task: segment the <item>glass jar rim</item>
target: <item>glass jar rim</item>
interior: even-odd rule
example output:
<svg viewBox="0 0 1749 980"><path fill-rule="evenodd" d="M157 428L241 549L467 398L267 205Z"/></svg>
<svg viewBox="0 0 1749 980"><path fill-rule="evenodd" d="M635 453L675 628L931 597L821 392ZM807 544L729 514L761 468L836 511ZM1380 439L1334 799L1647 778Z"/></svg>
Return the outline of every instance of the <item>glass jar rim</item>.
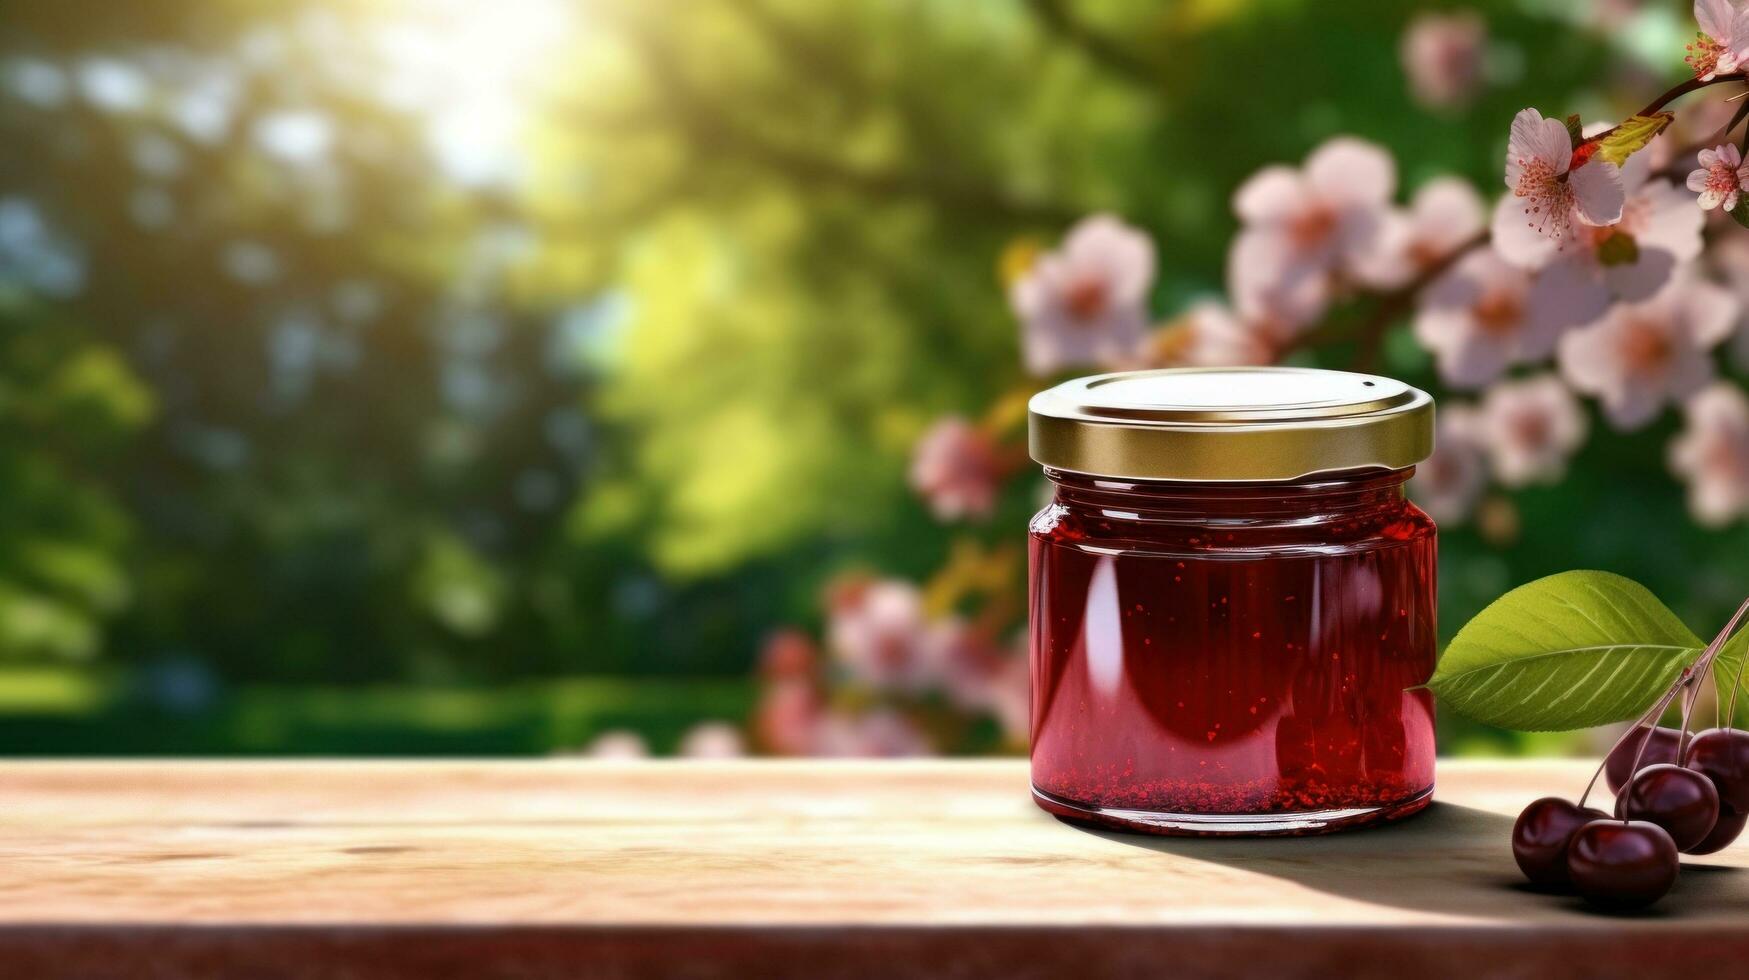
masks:
<svg viewBox="0 0 1749 980"><path fill-rule="evenodd" d="M1105 477L1196 482L1288 481L1328 472L1368 468L1403 469L1425 460L1433 449L1434 405L1428 393L1388 377L1311 368L1246 367L1242 368L1184 368L1112 373L1075 379L1034 395L1029 404L1029 448L1032 459L1054 469Z"/></svg>

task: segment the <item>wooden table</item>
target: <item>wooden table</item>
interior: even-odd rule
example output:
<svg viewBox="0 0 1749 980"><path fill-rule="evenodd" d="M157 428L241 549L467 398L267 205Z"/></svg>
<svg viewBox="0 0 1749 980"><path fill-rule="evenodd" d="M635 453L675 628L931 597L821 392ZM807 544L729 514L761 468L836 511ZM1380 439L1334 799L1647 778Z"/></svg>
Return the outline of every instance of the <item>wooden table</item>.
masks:
<svg viewBox="0 0 1749 980"><path fill-rule="evenodd" d="M1178 840L1091 832L1056 822L1031 805L1023 762L398 762L28 762L0 764L0 969L4 977L706 977L1235 975L1380 977L1743 976L1749 964L1749 843L1686 864L1678 890L1649 915L1611 918L1521 886L1507 846L1513 814L1535 795L1576 792L1589 773L1584 763L1441 764L1436 805L1403 824L1316 839Z"/></svg>

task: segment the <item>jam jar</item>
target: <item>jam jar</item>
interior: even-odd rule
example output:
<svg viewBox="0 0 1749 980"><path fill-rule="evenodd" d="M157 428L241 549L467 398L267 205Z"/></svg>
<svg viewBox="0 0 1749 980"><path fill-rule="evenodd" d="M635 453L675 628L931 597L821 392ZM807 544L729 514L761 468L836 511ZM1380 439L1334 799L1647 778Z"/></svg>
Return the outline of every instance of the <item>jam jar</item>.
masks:
<svg viewBox="0 0 1749 980"><path fill-rule="evenodd" d="M1390 378L1298 367L1132 371L1074 380L1038 394L1029 403L1029 450L1054 485L1052 497L1030 525L1031 783L1037 805L1066 820L1151 833L1190 835L1319 833L1407 816L1429 803L1434 783L1434 705L1424 685L1436 663L1436 529L1430 518L1405 497L1405 481L1432 449L1433 405L1428 394Z"/></svg>

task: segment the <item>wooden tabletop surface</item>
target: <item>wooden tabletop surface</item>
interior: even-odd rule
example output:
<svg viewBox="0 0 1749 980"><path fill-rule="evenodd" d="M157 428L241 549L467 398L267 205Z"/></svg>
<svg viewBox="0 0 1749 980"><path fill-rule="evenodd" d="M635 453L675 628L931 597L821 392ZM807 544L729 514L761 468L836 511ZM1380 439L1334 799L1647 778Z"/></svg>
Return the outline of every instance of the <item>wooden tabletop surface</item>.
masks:
<svg viewBox="0 0 1749 980"><path fill-rule="evenodd" d="M966 976L1467 976L1743 975L1749 945L1749 842L1686 864L1676 892L1648 915L1593 915L1574 898L1534 893L1521 885L1507 840L1514 814L1536 795L1576 793L1590 773L1585 763L1441 763L1435 806L1402 824L1312 839L1183 840L1100 833L1059 823L1032 806L1021 762L240 762L0 762L0 960L7 976L127 977Z"/></svg>

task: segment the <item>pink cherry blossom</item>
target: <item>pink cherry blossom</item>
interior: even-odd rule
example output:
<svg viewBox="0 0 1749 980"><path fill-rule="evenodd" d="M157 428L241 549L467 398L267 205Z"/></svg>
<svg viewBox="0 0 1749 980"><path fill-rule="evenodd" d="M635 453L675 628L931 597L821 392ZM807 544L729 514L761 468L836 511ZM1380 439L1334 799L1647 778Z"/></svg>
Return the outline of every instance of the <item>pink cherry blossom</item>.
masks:
<svg viewBox="0 0 1749 980"><path fill-rule="evenodd" d="M1566 333L1559 344L1560 371L1575 388L1598 397L1609 420L1618 429L1635 429L1650 421L1664 404L1678 401L1710 380L1714 370L1709 352L1729 335L1740 311L1736 300L1723 288L1684 274L1648 300L1614 306L1598 324Z"/></svg>
<svg viewBox="0 0 1749 980"><path fill-rule="evenodd" d="M1156 274L1155 246L1146 234L1107 214L1086 217L1071 229L1059 251L1043 254L1009 289L1010 304L1021 321L1024 358L1029 372L1042 377L1070 367L1113 364L1132 354L1149 323L1145 305Z"/></svg>
<svg viewBox="0 0 1749 980"><path fill-rule="evenodd" d="M602 732L585 747L584 754L597 759L625 760L646 758L649 754L649 750L643 738L636 733L628 730L615 729Z"/></svg>
<svg viewBox="0 0 1749 980"><path fill-rule="evenodd" d="M738 727L723 721L710 721L695 725L684 734L679 745L679 755L692 758L719 759L742 757L746 754L745 741Z"/></svg>
<svg viewBox="0 0 1749 980"><path fill-rule="evenodd" d="M1375 288L1396 288L1435 267L1475 239L1486 225L1486 210L1480 197L1468 181L1448 177L1433 179L1418 189L1407 210L1388 212L1375 249L1358 262L1357 278Z"/></svg>
<svg viewBox="0 0 1749 980"><path fill-rule="evenodd" d="M935 636L940 646L941 683L949 698L959 707L971 710L989 709L994 704L994 684L1003 667L1007 653L984 626L950 619Z"/></svg>
<svg viewBox="0 0 1749 980"><path fill-rule="evenodd" d="M878 708L856 715L832 712L824 716L817 730L812 754L825 757L905 757L931 754L933 750L928 737L908 718L889 708Z"/></svg>
<svg viewBox="0 0 1749 980"><path fill-rule="evenodd" d="M1415 17L1404 32L1399 49L1400 61L1410 83L1411 94L1418 103L1429 108L1447 108L1464 104L1470 100L1481 83L1484 51L1487 40L1486 27L1479 15L1467 11L1449 14L1424 13Z"/></svg>
<svg viewBox="0 0 1749 980"><path fill-rule="evenodd" d="M1699 168L1690 173L1686 182L1687 189L1698 193L1698 204L1703 209L1721 208L1727 212L1736 208L1745 180L1749 180L1749 165L1744 165L1738 147L1732 144L1725 144L1709 149L1702 149L1698 155Z"/></svg>
<svg viewBox="0 0 1749 980"><path fill-rule="evenodd" d="M1243 226L1228 255L1228 290L1240 315L1281 318L1301 324L1317 318L1328 303L1333 275L1352 273L1375 247L1396 182L1395 164L1389 154L1377 145L1347 136L1328 141L1309 155L1302 170L1283 165L1266 166L1243 183L1234 194L1234 209Z"/></svg>
<svg viewBox="0 0 1749 980"><path fill-rule="evenodd" d="M1569 169L1574 157L1571 137L1561 119L1545 119L1535 108L1521 110L1511 124L1504 180L1511 193L1495 214L1495 243L1511 258L1514 247L1537 249L1539 240L1557 246L1567 240L1579 225L1610 225L1620 220L1625 196L1619 167L1595 158Z"/></svg>
<svg viewBox="0 0 1749 980"><path fill-rule="evenodd" d="M1695 0L1693 11L1700 30L1694 43L1687 46L1688 54L1685 60L1692 68L1698 81L1710 81L1718 75L1733 73L1749 56L1749 24L1746 13L1729 0Z"/></svg>
<svg viewBox="0 0 1749 980"><path fill-rule="evenodd" d="M834 586L828 599L828 638L833 653L853 680L876 688L916 692L935 682L939 641L925 615L921 593L909 583L893 580L851 580Z"/></svg>
<svg viewBox="0 0 1749 980"><path fill-rule="evenodd" d="M1687 401L1685 405L1686 427L1671 443L1669 457L1671 468L1687 482L1689 509L1699 522L1709 526L1723 526L1749 512L1749 400L1736 385L1717 381Z"/></svg>
<svg viewBox="0 0 1749 980"><path fill-rule="evenodd" d="M1540 361L1552 353L1563 325L1556 317L1534 314L1529 304L1532 276L1501 258L1495 250L1485 246L1469 252L1419 295L1414 330L1417 339L1434 354L1440 375L1447 384L1457 388L1474 388L1496 380L1511 364Z"/></svg>
<svg viewBox="0 0 1749 980"><path fill-rule="evenodd" d="M778 755L799 756L812 754L823 710L823 704L819 689L812 681L796 678L785 678L765 684L753 715L752 728L757 742L764 750Z"/></svg>
<svg viewBox="0 0 1749 980"><path fill-rule="evenodd" d="M1712 268L1721 276L1723 283L1734 295L1743 314L1738 317L1730 344L1730 361L1740 371L1749 371L1749 238L1739 235L1727 235L1711 244L1707 250L1707 257Z"/></svg>
<svg viewBox="0 0 1749 980"><path fill-rule="evenodd" d="M1576 224L1573 234L1559 251L1545 240L1538 243L1543 250L1513 248L1497 237L1494 244L1504 257L1525 267L1540 268L1529 302L1537 315L1577 326L1597 319L1614 300L1642 301L1662 288L1679 268L1701 254L1705 213L1694 206L1688 194L1664 179L1648 180L1650 154L1643 152L1630 158L1621 171L1628 194L1619 223L1606 227ZM1495 232L1501 231L1497 210Z"/></svg>
<svg viewBox="0 0 1749 980"><path fill-rule="evenodd" d="M909 475L911 486L926 500L935 516L944 521L988 515L994 507L1001 482L1007 468L995 440L984 430L956 415L937 420L916 444Z"/></svg>
<svg viewBox="0 0 1749 980"><path fill-rule="evenodd" d="M1410 497L1440 524L1455 524L1467 517L1488 481L1484 451L1479 441L1480 417L1474 406L1453 405L1439 408L1434 452L1417 467L1408 487Z"/></svg>
<svg viewBox="0 0 1749 980"><path fill-rule="evenodd" d="M1559 480L1569 456L1583 443L1587 430L1586 418L1576 399L1557 376L1546 374L1522 380L1501 383L1489 390L1480 407L1476 424L1477 440L1485 447L1495 479L1509 487Z"/></svg>
<svg viewBox="0 0 1749 980"><path fill-rule="evenodd" d="M1285 338L1298 330L1279 321L1269 322L1242 319L1226 306L1216 301L1202 301L1195 304L1172 324L1156 332L1146 341L1140 360L1143 367L1188 366L1232 366L1265 365L1272 363Z"/></svg>
<svg viewBox="0 0 1749 980"><path fill-rule="evenodd" d="M800 629L788 628L777 631L766 639L761 649L759 671L762 678L769 680L777 680L789 678L808 678L813 676L818 658L818 654L812 639Z"/></svg>

